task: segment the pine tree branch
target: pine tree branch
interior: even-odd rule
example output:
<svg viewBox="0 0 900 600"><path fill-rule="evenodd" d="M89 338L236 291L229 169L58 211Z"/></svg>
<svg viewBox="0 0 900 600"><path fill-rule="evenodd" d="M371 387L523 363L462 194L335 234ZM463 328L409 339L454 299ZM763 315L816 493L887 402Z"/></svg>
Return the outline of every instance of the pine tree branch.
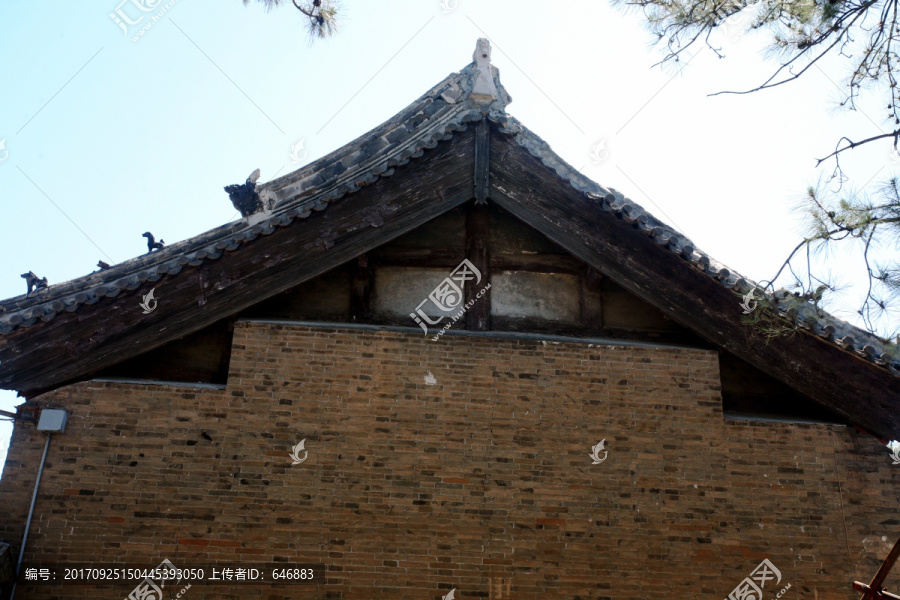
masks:
<svg viewBox="0 0 900 600"><path fill-rule="evenodd" d="M888 138L894 138L896 147L897 141L900 136L900 128L889 133L871 137L858 142L854 142L847 137L843 137L839 140L838 145L839 146L841 142L845 141L849 144L842 148L838 148L830 154L822 158L816 160L816 167L830 158L835 157L840 153L857 147L876 140Z"/></svg>
<svg viewBox="0 0 900 600"><path fill-rule="evenodd" d="M297 10L298 10L311 19L315 18L316 15L312 12L309 12L299 5L296 1L297 0L292 0L292 2Z"/></svg>

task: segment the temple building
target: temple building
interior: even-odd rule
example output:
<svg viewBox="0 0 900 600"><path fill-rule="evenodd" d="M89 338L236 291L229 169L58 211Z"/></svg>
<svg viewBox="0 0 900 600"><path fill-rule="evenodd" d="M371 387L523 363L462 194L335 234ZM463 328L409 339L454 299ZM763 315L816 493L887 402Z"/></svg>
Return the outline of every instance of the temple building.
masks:
<svg viewBox="0 0 900 600"><path fill-rule="evenodd" d="M884 444L900 437L900 361L875 337L783 292L767 296L778 321L795 332L770 338L747 318L765 296L755 283L703 253L688 239L622 195L582 176L506 110L510 101L485 40L479 40L473 62L440 82L390 120L304 168L263 184L256 174L226 189L242 218L92 274L0 302L0 386L23 396L0 486L0 585L18 599L460 599L856 599L851 582L870 579L900 533L900 471ZM173 580L138 571L161 566L206 571ZM209 579L213 571L259 569L257 577ZM123 577L91 575L100 568L122 568ZM89 570L67 578L73 565Z"/></svg>

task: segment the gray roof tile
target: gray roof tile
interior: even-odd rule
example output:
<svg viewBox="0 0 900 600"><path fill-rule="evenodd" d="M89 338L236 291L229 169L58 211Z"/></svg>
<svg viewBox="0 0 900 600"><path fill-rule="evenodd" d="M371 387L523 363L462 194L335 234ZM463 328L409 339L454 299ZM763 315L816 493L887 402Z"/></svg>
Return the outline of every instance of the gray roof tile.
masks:
<svg viewBox="0 0 900 600"><path fill-rule="evenodd" d="M137 289L143 281L157 281L164 276L178 274L185 265L196 266L238 249L244 243L327 208L330 203L394 173L394 168L422 157L425 149L431 149L486 116L499 126L500 133L513 136L516 142L586 197L640 231L723 286L744 294L758 285L699 251L691 241L620 193L588 179L553 152L549 145L504 111L510 99L493 70L499 97L490 104L481 106L467 100L475 78L475 63L449 76L393 118L360 138L305 167L258 187L259 193L268 192L276 201L270 213L251 216L81 278L50 286L30 297L20 296L0 302L0 334L50 320L63 311L74 312L82 305L96 303L99 298L117 296L121 291ZM900 377L900 357L889 355L883 342L871 334L826 313L818 313L811 304L799 301L783 289L772 294L779 311L816 335L888 369L895 376ZM373 225L382 218L376 211L371 218ZM329 247L334 240L321 240Z"/></svg>

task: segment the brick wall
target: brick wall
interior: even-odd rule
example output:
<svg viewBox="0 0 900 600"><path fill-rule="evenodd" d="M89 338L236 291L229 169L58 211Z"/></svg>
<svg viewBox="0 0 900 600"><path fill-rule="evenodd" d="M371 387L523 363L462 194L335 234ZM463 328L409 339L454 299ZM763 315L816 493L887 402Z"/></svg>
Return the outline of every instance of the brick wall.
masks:
<svg viewBox="0 0 900 600"><path fill-rule="evenodd" d="M782 572L781 585L766 584L766 599L791 583L783 598L858 598L849 586L853 579L869 580L900 532L896 494L900 481L884 447L870 437L845 427L724 421L721 408L717 355L708 351L444 336L438 343L416 334L315 328L242 322L237 325L227 390L87 382L48 393L37 400L70 411L68 430L52 439L25 562L159 563L165 557L177 566L273 562L326 564L325 586L193 586L183 596L186 600L245 598L437 599L455 587L457 599L570 599L724 598L766 557ZM44 438L29 424L17 426L0 487L0 539L19 545ZM124 598L134 585L97 587L20 587L16 598ZM308 460L292 467L288 452L304 437ZM605 438L608 460L592 466L590 448Z"/></svg>

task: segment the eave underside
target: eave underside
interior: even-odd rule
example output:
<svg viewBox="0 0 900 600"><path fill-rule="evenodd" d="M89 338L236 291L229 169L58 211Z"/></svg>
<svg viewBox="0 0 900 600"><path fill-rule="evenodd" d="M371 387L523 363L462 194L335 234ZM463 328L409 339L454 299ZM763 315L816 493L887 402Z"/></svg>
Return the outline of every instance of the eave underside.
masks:
<svg viewBox="0 0 900 600"><path fill-rule="evenodd" d="M614 279L633 294L658 308L671 319L690 329L716 346L730 352L796 390L814 399L848 421L880 437L889 438L900 433L900 414L892 408L900 404L897 381L888 371L807 332L768 340L759 332L741 322L740 297L667 249L655 243L643 232L610 215L599 202L572 188L567 181L548 170L539 159L522 149L512 137L495 136L492 150L506 158L491 164L491 199L603 274Z"/></svg>
<svg viewBox="0 0 900 600"><path fill-rule="evenodd" d="M215 259L86 307L33 327L18 329L0 338L0 384L29 396L81 379L211 325L387 244L473 198L474 127L427 151L425 157L397 169L397 173L330 204L328 208L246 244ZM900 419L892 408L898 401L896 380L885 370L804 331L790 339L769 340L740 322L739 298L730 290L619 218L548 167L511 136L492 129L490 148L490 199L600 273L704 339L815 400L844 419L884 438L900 435ZM136 309L141 297L156 285L160 307L149 316ZM479 249L468 246L466 256Z"/></svg>
<svg viewBox="0 0 900 600"><path fill-rule="evenodd" d="M105 368L202 329L300 283L313 278L418 227L470 199L474 132L470 129L428 151L429 156L397 169L398 175L383 179L328 205L327 209L275 230L215 259L184 268L181 272L79 308L77 312L59 314L51 322L18 328L0 338L0 385L28 397L92 375ZM137 308L143 295L156 287L159 307L147 316Z"/></svg>

